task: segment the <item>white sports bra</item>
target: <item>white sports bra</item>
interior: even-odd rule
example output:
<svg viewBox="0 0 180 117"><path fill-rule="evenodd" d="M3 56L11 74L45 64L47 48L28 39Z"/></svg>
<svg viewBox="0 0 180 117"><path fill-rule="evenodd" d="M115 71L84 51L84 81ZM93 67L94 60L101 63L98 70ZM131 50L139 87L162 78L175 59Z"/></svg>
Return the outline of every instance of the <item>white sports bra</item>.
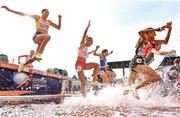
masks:
<svg viewBox="0 0 180 117"><path fill-rule="evenodd" d="M78 55L79 57L88 58L88 48L86 47L82 48L78 48Z"/></svg>

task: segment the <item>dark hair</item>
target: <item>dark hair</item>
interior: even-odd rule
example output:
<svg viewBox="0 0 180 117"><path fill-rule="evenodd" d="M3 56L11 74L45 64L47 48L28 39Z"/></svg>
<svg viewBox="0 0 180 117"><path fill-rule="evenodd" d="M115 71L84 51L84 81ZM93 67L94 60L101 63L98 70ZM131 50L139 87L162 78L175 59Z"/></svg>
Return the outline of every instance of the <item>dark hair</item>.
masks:
<svg viewBox="0 0 180 117"><path fill-rule="evenodd" d="M102 52L102 54L108 51L107 49L103 49Z"/></svg>
<svg viewBox="0 0 180 117"><path fill-rule="evenodd" d="M87 39L88 40L92 42L93 44L93 38L88 36Z"/></svg>
<svg viewBox="0 0 180 117"><path fill-rule="evenodd" d="M147 40L141 37L138 39L138 41L135 46L135 48L136 48L143 45L145 42Z"/></svg>
<svg viewBox="0 0 180 117"><path fill-rule="evenodd" d="M145 33L147 34L155 31L153 29L155 28L150 27L146 28L151 30L151 29L153 30Z"/></svg>
<svg viewBox="0 0 180 117"><path fill-rule="evenodd" d="M145 28L148 29L154 29L151 27L147 27L149 28Z"/></svg>
<svg viewBox="0 0 180 117"><path fill-rule="evenodd" d="M176 58L174 61L174 63L179 63L180 62L180 58Z"/></svg>
<svg viewBox="0 0 180 117"><path fill-rule="evenodd" d="M88 35L88 39L92 40L93 42L93 38L89 36Z"/></svg>
<svg viewBox="0 0 180 117"><path fill-rule="evenodd" d="M41 13L42 13L46 10L48 9L43 8L45 9L42 9Z"/></svg>

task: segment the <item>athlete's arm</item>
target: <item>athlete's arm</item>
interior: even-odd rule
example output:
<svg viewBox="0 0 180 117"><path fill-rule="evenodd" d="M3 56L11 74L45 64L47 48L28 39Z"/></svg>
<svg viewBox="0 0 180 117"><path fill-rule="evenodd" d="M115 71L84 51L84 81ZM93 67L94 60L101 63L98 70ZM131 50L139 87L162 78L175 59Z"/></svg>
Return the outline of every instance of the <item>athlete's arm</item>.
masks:
<svg viewBox="0 0 180 117"><path fill-rule="evenodd" d="M113 53L113 50L108 54L109 55Z"/></svg>
<svg viewBox="0 0 180 117"><path fill-rule="evenodd" d="M85 30L83 36L82 40L80 44L85 44L85 39L87 38L85 38L87 35L88 29L89 31L90 23L91 21L89 19L88 25Z"/></svg>
<svg viewBox="0 0 180 117"><path fill-rule="evenodd" d="M161 27L157 28L149 28L142 30L138 32L140 36L142 36L146 33L148 33L154 31L161 31L165 30L166 27L167 29L167 25L171 25L172 22L168 22L167 24Z"/></svg>
<svg viewBox="0 0 180 117"><path fill-rule="evenodd" d="M164 28L168 28L168 30L165 40L155 40L155 43L159 43L166 44L168 43L170 38L172 27L172 22L169 22L162 28L166 29Z"/></svg>
<svg viewBox="0 0 180 117"><path fill-rule="evenodd" d="M138 32L141 37L143 37L148 33L154 31L161 31L162 29L163 28L149 28L142 30ZM163 30L164 30L165 29L163 29Z"/></svg>
<svg viewBox="0 0 180 117"><path fill-rule="evenodd" d="M175 50L169 51L171 52L163 51L159 51L153 48L151 51L152 52L155 54L160 55L165 55L170 54L175 52Z"/></svg>
<svg viewBox="0 0 180 117"><path fill-rule="evenodd" d="M39 16L37 15L29 15L22 12L16 11L11 9L6 6L1 6L1 8L3 8L10 12L14 13L21 16L28 16L36 20L40 19L39 18Z"/></svg>
<svg viewBox="0 0 180 117"><path fill-rule="evenodd" d="M96 52L98 51L96 50L98 50L100 46L99 45L95 47L97 48L95 49L93 55L97 56L101 56L101 54Z"/></svg>
<svg viewBox="0 0 180 117"><path fill-rule="evenodd" d="M50 25L55 28L59 30L61 29L61 17L62 19L61 15L58 15L59 22L60 23L56 24L53 22L49 20L50 21Z"/></svg>
<svg viewBox="0 0 180 117"><path fill-rule="evenodd" d="M94 50L93 50L89 52L87 53L90 54L94 53Z"/></svg>
<svg viewBox="0 0 180 117"><path fill-rule="evenodd" d="M20 55L22 56L18 56L18 62L20 65L20 62L21 64L20 59L23 57L27 58L29 56L27 55Z"/></svg>

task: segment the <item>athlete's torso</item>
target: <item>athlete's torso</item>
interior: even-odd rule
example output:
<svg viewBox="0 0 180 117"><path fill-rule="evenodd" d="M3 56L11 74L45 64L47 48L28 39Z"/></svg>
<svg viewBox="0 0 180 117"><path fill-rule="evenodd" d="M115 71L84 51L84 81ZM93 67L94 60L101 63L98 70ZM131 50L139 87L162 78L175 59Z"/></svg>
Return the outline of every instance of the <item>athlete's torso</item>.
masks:
<svg viewBox="0 0 180 117"><path fill-rule="evenodd" d="M36 22L36 29L37 31L42 33L43 34L47 34L48 32L49 27L50 23L50 21L48 20L44 20L40 17Z"/></svg>
<svg viewBox="0 0 180 117"><path fill-rule="evenodd" d="M107 65L107 61L106 57L103 57L103 59L100 59L100 66L103 67Z"/></svg>
<svg viewBox="0 0 180 117"><path fill-rule="evenodd" d="M78 59L81 60L86 61L86 60L88 57L88 48L86 46L81 48L79 46L78 51Z"/></svg>
<svg viewBox="0 0 180 117"><path fill-rule="evenodd" d="M147 55L149 55L149 52L150 54L153 47L151 43L149 42L145 42L143 43L136 48L135 55L133 59L131 61L129 65L130 68L132 69L136 68L137 65L143 65L145 63Z"/></svg>
<svg viewBox="0 0 180 117"><path fill-rule="evenodd" d="M153 47L152 43L148 41L148 42L145 43L141 45L136 48L136 54L137 56L141 56L142 58L146 58L148 54L149 55L150 54Z"/></svg>

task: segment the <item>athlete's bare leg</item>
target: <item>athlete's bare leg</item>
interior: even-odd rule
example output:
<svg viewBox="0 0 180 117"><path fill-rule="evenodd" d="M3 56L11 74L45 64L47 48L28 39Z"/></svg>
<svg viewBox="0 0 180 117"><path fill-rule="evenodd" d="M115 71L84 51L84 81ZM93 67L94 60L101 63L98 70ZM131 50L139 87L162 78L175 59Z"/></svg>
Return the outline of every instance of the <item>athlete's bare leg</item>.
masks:
<svg viewBox="0 0 180 117"><path fill-rule="evenodd" d="M137 72L134 70L133 69L130 73L130 74L127 80L128 85L132 85L134 81L135 81L138 76L138 72ZM130 90L131 90L133 89L129 88L127 89L123 92L123 96L124 95L128 94Z"/></svg>
<svg viewBox="0 0 180 117"><path fill-rule="evenodd" d="M83 68L82 70L77 72L79 80L80 80L80 86L81 92L84 97L86 97L86 82L84 73ZM76 68L77 70L77 65Z"/></svg>
<svg viewBox="0 0 180 117"><path fill-rule="evenodd" d="M145 64L143 65L138 65L136 68L136 70L137 72L142 74L140 78L141 78L142 82L141 82L135 87L135 91L136 90L140 88L150 84L156 82L160 80L160 75L154 70L147 65ZM142 76L143 75L145 76Z"/></svg>
<svg viewBox="0 0 180 117"><path fill-rule="evenodd" d="M130 85L135 81L138 76L138 72L137 72L134 70L133 69L130 73L130 74L127 80L128 84L129 85Z"/></svg>
<svg viewBox="0 0 180 117"><path fill-rule="evenodd" d="M39 60L34 56L31 58L23 64L20 64L18 68L18 72L21 72L27 65L32 64L34 61Z"/></svg>
<svg viewBox="0 0 180 117"><path fill-rule="evenodd" d="M110 80L107 74L105 73L99 76L104 80L102 81L104 81L106 86L110 84Z"/></svg>
<svg viewBox="0 0 180 117"><path fill-rule="evenodd" d="M109 80L114 80L116 77L116 75L114 71L111 71L107 70L106 72L107 76L111 79Z"/></svg>
<svg viewBox="0 0 180 117"><path fill-rule="evenodd" d="M147 65L145 64L141 65L137 65L135 69L133 69L133 72L132 70L128 79L128 84L131 85L139 75L141 77L139 77L141 80L141 82L136 86L132 89L132 88L126 90L122 93L125 95L129 93L129 91L133 91L134 92L138 89L150 84L158 81L159 79L160 81L160 77L156 71L155 71Z"/></svg>
<svg viewBox="0 0 180 117"><path fill-rule="evenodd" d="M37 51L36 49L36 54L39 53L41 53L42 54L46 45L50 39L50 36L46 34L39 34L34 40L35 43L38 44Z"/></svg>
<svg viewBox="0 0 180 117"><path fill-rule="evenodd" d="M32 57L32 58L28 60L28 61L24 63L24 67L25 66L32 63L36 60L38 60L34 57Z"/></svg>
<svg viewBox="0 0 180 117"><path fill-rule="evenodd" d="M92 79L93 82L97 81L97 77L99 70L99 64L98 63L90 62L92 63L87 63L85 66L85 70L89 70L93 68L94 68L93 73L93 81Z"/></svg>

